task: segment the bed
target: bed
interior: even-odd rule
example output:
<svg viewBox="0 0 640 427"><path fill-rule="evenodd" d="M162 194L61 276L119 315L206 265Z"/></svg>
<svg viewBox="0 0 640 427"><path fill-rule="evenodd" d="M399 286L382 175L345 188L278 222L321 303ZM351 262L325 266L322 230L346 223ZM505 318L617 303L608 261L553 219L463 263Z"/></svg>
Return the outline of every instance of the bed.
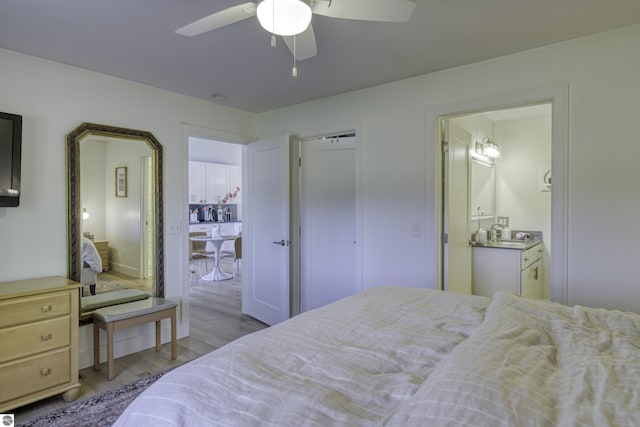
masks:
<svg viewBox="0 0 640 427"><path fill-rule="evenodd" d="M507 292L496 293L492 299L417 288L385 287L372 289L300 315L278 325L250 334L167 373L132 402L114 425L119 426L353 426L471 426L640 425L640 315L525 299Z"/></svg>

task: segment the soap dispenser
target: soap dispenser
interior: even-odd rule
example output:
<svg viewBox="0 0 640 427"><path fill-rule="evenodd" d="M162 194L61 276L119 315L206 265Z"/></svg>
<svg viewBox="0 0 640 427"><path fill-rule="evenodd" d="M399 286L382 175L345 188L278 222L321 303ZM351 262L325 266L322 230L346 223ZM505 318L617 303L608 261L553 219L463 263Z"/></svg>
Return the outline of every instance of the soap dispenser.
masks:
<svg viewBox="0 0 640 427"><path fill-rule="evenodd" d="M481 227L477 230L476 235L476 242L479 244L486 244L487 242L487 230L483 227Z"/></svg>

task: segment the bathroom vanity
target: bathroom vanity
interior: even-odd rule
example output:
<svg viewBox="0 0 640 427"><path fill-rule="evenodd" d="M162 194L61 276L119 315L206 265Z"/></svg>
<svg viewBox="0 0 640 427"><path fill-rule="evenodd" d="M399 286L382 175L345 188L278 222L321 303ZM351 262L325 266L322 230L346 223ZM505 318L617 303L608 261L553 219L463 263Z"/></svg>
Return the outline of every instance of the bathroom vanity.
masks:
<svg viewBox="0 0 640 427"><path fill-rule="evenodd" d="M474 295L478 295L492 297L494 293L503 290L510 291L528 298L539 299L543 298L542 279L542 261L543 249L542 240L525 242L521 241L507 241L489 242L482 244L473 244L473 280L472 287Z"/></svg>

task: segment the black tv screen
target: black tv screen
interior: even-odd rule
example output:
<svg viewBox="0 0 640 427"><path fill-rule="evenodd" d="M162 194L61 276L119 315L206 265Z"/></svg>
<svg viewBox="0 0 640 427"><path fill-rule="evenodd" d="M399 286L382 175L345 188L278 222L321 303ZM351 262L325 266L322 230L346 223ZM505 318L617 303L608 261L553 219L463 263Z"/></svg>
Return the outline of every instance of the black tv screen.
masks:
<svg viewBox="0 0 640 427"><path fill-rule="evenodd" d="M0 112L0 207L15 207L19 205L20 197L21 148L22 142L22 116L18 115Z"/></svg>

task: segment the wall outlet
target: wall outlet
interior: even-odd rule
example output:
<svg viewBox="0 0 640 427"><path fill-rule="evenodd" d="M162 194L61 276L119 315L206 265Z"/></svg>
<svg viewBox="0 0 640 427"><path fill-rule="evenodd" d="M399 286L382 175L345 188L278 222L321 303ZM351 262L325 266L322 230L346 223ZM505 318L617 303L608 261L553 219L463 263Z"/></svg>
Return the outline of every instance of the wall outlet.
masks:
<svg viewBox="0 0 640 427"><path fill-rule="evenodd" d="M507 216L498 216L497 219L497 223L503 226L504 227L508 227L509 225L509 217Z"/></svg>
<svg viewBox="0 0 640 427"><path fill-rule="evenodd" d="M168 224L168 234L180 234L181 232L181 221L177 221Z"/></svg>
<svg viewBox="0 0 640 427"><path fill-rule="evenodd" d="M411 226L411 236L414 237L421 237L422 235L422 228L420 223L412 223Z"/></svg>

